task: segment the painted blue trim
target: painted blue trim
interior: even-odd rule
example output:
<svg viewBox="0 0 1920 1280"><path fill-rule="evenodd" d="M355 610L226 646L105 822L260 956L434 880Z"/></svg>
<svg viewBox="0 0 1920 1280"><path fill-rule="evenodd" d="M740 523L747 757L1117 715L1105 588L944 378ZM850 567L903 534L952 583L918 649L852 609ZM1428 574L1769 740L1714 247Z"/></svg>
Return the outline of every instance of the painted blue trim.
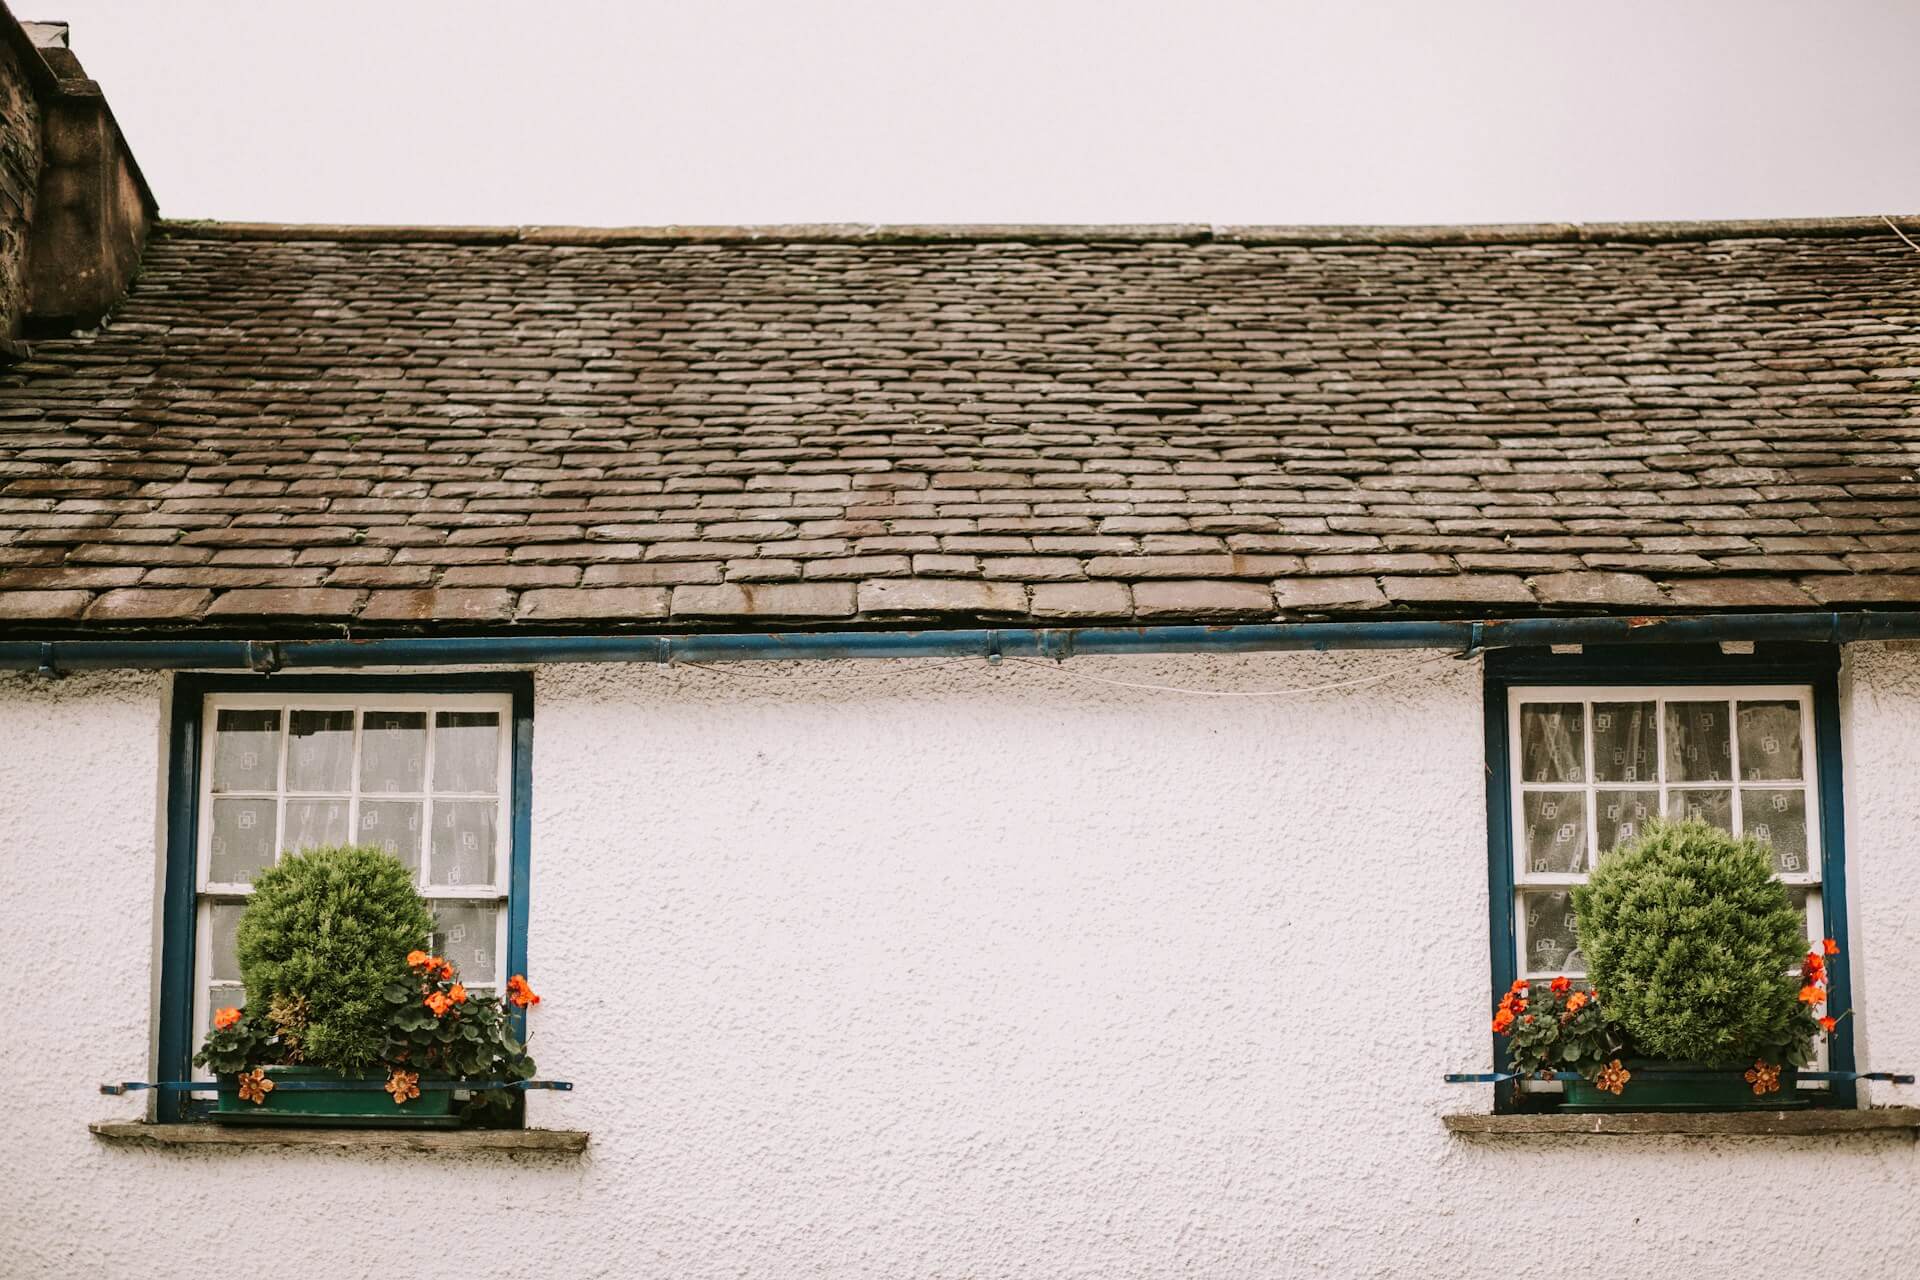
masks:
<svg viewBox="0 0 1920 1280"><path fill-rule="evenodd" d="M786 660L998 655L1053 658L1101 654L1398 648L1476 649L1578 643L1592 645L1696 644L1727 640L1837 644L1853 641L1920 637L1920 611L1903 612L1822 612L1639 617L1538 617L1468 621L1379 620L1173 626L862 631L846 630L669 635L506 635L348 639L218 640L69 639L0 641L0 669L59 671L110 668L271 671L289 669L557 663Z"/></svg>
<svg viewBox="0 0 1920 1280"><path fill-rule="evenodd" d="M1489 839L1489 941L1493 998L1487 1007L1491 1011L1516 978L1514 902L1515 894L1512 857L1512 819L1508 782L1510 770L1505 683L1488 678L1484 691L1484 739L1486 746L1486 798ZM1510 1109L1520 1097L1517 1086L1504 1080L1496 1086L1496 1110ZM1503 1064L1504 1041L1489 1029L1492 1059L1497 1067Z"/></svg>
<svg viewBox="0 0 1920 1280"><path fill-rule="evenodd" d="M1814 683L1815 743L1823 857L1822 899L1825 933L1838 944L1840 952L1828 962L1829 1012L1837 1016L1853 1008L1850 975L1851 950L1847 920L1847 890L1841 721L1836 677L1831 673ZM1830 1068L1841 1073L1856 1070L1855 1018L1846 1017L1829 1040ZM1856 1084L1848 1079L1833 1086L1837 1104L1848 1106L1857 1105Z"/></svg>
<svg viewBox="0 0 1920 1280"><path fill-rule="evenodd" d="M204 698L194 677L179 677L172 692L167 805L167 844L163 898L159 1027L157 1054L160 1075L185 1075L191 1056L196 878L195 836L198 820L198 775ZM182 1098L164 1093L156 1101L155 1118L163 1123L182 1120Z"/></svg>
<svg viewBox="0 0 1920 1280"><path fill-rule="evenodd" d="M1832 1010L1852 1007L1846 933L1846 872L1837 675L1841 655L1833 644L1758 644L1752 654L1724 654L1714 645L1675 647L1655 654L1624 646L1593 646L1579 654L1557 654L1542 648L1491 651L1486 660L1485 711L1491 947L1491 1010L1516 976L1512 820L1508 795L1509 741L1506 708L1510 688L1542 685L1807 685L1813 692L1817 786L1822 816L1822 903L1827 931L1843 949L1829 970ZM1857 1106L1853 1022L1849 1017L1830 1040L1832 1097L1822 1105ZM1527 1099L1510 1079L1496 1083L1495 1111L1509 1111L1553 1105ZM1504 1041L1491 1034L1495 1069L1504 1068Z"/></svg>
<svg viewBox="0 0 1920 1280"><path fill-rule="evenodd" d="M532 676L523 672L480 672L398 676L315 675L179 675L174 682L169 743L167 852L164 890L157 1076L164 1080L188 1080L190 1073L195 943L198 798L204 702L209 693L270 691L276 693L339 692L377 696L383 692L424 693L495 692L512 696L510 762L512 815L507 893L509 973L525 973L531 854L532 721L534 696ZM163 1123L197 1118L185 1092L160 1090L154 1116ZM516 1034L525 1035L525 1013L515 1013Z"/></svg>

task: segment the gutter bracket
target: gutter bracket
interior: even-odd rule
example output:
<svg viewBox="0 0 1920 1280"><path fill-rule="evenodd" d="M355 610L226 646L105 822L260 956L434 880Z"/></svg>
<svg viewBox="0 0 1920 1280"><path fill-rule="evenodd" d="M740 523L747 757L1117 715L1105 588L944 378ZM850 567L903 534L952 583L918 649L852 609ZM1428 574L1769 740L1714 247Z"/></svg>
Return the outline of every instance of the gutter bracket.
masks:
<svg viewBox="0 0 1920 1280"><path fill-rule="evenodd" d="M53 642L42 642L39 647L40 653L40 660L37 674L41 677L49 680L58 678L64 674L55 666L55 646Z"/></svg>
<svg viewBox="0 0 1920 1280"><path fill-rule="evenodd" d="M985 659L991 665L997 665L1001 662L1003 657L1000 633L997 629L990 629L986 632L985 641Z"/></svg>
<svg viewBox="0 0 1920 1280"><path fill-rule="evenodd" d="M1485 651L1484 640L1484 624L1479 621L1471 622L1468 646L1454 657L1459 661L1468 661L1481 654Z"/></svg>
<svg viewBox="0 0 1920 1280"><path fill-rule="evenodd" d="M659 636L654 639L655 659L655 666L663 671L671 667L673 655L671 638L666 636Z"/></svg>
<svg viewBox="0 0 1920 1280"><path fill-rule="evenodd" d="M279 644L274 642L247 641L245 652L245 662L250 669L261 674L271 675L283 667L283 657Z"/></svg>
<svg viewBox="0 0 1920 1280"><path fill-rule="evenodd" d="M1042 657L1053 659L1057 663L1062 663L1073 654L1073 642L1074 634L1071 630L1053 629L1041 629L1037 636Z"/></svg>

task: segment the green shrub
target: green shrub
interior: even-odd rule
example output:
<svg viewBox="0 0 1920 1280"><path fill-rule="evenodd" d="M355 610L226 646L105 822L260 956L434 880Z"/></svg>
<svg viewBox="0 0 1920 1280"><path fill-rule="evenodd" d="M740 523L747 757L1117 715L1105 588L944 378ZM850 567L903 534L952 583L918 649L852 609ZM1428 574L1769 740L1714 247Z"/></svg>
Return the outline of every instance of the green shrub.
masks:
<svg viewBox="0 0 1920 1280"><path fill-rule="evenodd" d="M1772 871L1772 858L1766 847L1696 821L1650 824L1644 835L1602 857L1586 885L1573 890L1579 940L1588 962L1588 975L1608 1014L1640 1053L1656 1058L1720 1066L1804 1056L1811 1021L1791 971L1806 951L1805 921Z"/></svg>
<svg viewBox="0 0 1920 1280"><path fill-rule="evenodd" d="M374 847L346 846L295 853L255 878L253 895L237 924L238 958L249 1010L264 1012L286 1047L289 1060L351 1072L376 1064L386 1047L391 1007L385 994L393 983L409 981L408 952L427 945L433 920L408 868L387 852Z"/></svg>

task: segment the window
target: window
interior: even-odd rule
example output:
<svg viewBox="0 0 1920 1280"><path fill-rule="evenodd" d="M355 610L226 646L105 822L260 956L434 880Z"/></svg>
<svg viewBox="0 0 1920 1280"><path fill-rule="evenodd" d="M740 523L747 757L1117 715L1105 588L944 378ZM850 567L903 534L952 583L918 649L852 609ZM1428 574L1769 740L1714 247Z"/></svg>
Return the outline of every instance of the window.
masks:
<svg viewBox="0 0 1920 1280"><path fill-rule="evenodd" d="M1822 938L1817 795L1813 789L1811 688L1806 686L1744 687L1679 686L1596 689L1576 687L1513 688L1509 692L1509 739L1519 747L1511 756L1517 974L1529 978L1583 974L1585 964L1572 929L1571 887L1584 882L1599 855L1634 837L1650 817L1698 818L1736 834L1749 834L1772 847L1776 871L1808 913L1810 939Z"/></svg>
<svg viewBox="0 0 1920 1280"><path fill-rule="evenodd" d="M171 814L168 896L162 1049L168 1079L188 1079L189 1057L205 1035L215 1008L245 1003L236 961L235 932L255 877L289 851L343 843L383 845L411 868L437 922L430 947L456 964L469 987L498 989L509 973L524 970L527 751L530 740L530 687L522 676L392 682L281 678L236 681L183 677L176 689Z"/></svg>
<svg viewBox="0 0 1920 1280"><path fill-rule="evenodd" d="M1487 708L1494 987L1500 991L1515 978L1581 977L1585 967L1574 926L1571 889L1585 881L1599 856L1635 836L1650 817L1697 818L1771 846L1776 872L1806 916L1808 938L1844 937L1844 873L1838 793L1837 716L1831 655L1683 655L1674 665L1672 683L1649 683L1662 651L1645 650L1623 658L1508 652L1490 658ZM1836 1038L1831 1068L1851 1070L1851 1041ZM1838 975L1835 988L1836 1009L1847 1000Z"/></svg>

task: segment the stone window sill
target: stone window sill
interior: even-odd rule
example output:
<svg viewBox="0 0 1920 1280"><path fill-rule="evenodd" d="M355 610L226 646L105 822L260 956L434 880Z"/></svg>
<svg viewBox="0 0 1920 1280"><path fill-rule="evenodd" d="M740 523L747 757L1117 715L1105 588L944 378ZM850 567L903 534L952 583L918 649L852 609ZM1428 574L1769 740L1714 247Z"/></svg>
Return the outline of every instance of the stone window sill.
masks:
<svg viewBox="0 0 1920 1280"><path fill-rule="evenodd" d="M590 1136L586 1131L534 1129L479 1129L425 1130L227 1126L215 1124L162 1124L106 1121L89 1124L89 1130L99 1139L113 1144L202 1150L224 1148L298 1148L361 1151L410 1151L457 1154L495 1154L570 1157L584 1152Z"/></svg>
<svg viewBox="0 0 1920 1280"><path fill-rule="evenodd" d="M1911 1137L1920 1130L1920 1107L1890 1107L1859 1110L1756 1111L1691 1113L1632 1112L1599 1113L1448 1114L1442 1117L1449 1132L1472 1139L1495 1140L1559 1137L1600 1137L1673 1135L1761 1138L1821 1137L1896 1132Z"/></svg>

